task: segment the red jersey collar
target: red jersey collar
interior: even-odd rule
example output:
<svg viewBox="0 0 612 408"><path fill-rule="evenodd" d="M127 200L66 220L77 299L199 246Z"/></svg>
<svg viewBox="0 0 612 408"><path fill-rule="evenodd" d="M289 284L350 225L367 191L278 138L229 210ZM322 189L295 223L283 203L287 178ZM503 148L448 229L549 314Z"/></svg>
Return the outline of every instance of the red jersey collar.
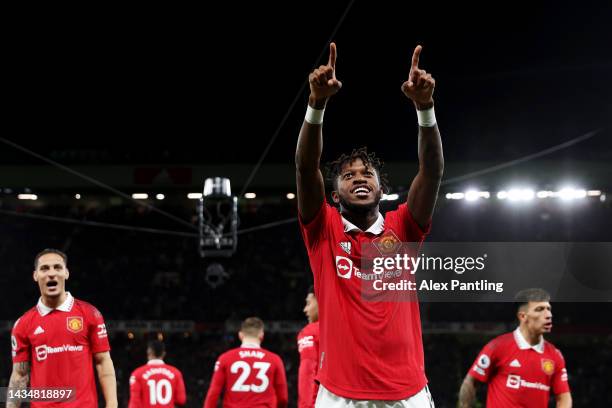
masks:
<svg viewBox="0 0 612 408"><path fill-rule="evenodd" d="M67 296L66 299L61 305L54 309L47 306L42 302L42 297L40 298L36 307L40 315L44 317L54 310L57 310L65 312L70 312L72 308L74 303L74 299L70 292L66 292Z"/></svg>
<svg viewBox="0 0 612 408"><path fill-rule="evenodd" d="M522 350L532 349L540 354L544 354L544 339L542 335L538 344L534 345L529 344L520 331L520 327L516 327L518 328L513 332L514 338L519 349Z"/></svg>
<svg viewBox="0 0 612 408"><path fill-rule="evenodd" d="M375 235L381 234L384 230L384 218L379 211L377 219L366 231ZM359 231L363 231L342 216L341 217L344 228L344 232L348 232L356 230Z"/></svg>

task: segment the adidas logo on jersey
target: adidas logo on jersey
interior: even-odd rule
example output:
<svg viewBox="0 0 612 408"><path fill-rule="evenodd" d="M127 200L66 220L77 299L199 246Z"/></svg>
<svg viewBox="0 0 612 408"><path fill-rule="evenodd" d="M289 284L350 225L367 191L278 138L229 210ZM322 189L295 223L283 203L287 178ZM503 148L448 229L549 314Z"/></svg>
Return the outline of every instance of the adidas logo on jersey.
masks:
<svg viewBox="0 0 612 408"><path fill-rule="evenodd" d="M518 368L522 366L521 365L520 362L516 359L514 359L509 365L510 367L514 367Z"/></svg>
<svg viewBox="0 0 612 408"><path fill-rule="evenodd" d="M351 254L351 242L347 241L344 241L339 243L340 247L348 254Z"/></svg>
<svg viewBox="0 0 612 408"><path fill-rule="evenodd" d="M39 326L35 329L34 334L34 335L38 335L44 333L44 329L40 326Z"/></svg>

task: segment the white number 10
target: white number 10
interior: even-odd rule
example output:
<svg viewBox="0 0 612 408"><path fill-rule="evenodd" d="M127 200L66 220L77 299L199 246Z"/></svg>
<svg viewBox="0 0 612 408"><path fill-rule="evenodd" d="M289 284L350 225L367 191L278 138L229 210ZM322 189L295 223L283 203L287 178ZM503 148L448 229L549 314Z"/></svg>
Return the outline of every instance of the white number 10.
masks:
<svg viewBox="0 0 612 408"><path fill-rule="evenodd" d="M266 373L271 364L266 362L257 362L253 363L253 368L258 370L256 376L261 382L259 385L252 384L248 385L244 384L251 372L251 367L246 361L235 361L230 368L231 373L235 374L241 371L240 375L230 390L237 392L247 392L251 391L257 393L261 393L265 391L269 385L269 379Z"/></svg>
<svg viewBox="0 0 612 408"><path fill-rule="evenodd" d="M148 380L147 384L149 387L149 397L151 405L158 405L156 404L164 405L169 403L172 398L172 387L170 381L166 379L162 379L158 381L152 380Z"/></svg>

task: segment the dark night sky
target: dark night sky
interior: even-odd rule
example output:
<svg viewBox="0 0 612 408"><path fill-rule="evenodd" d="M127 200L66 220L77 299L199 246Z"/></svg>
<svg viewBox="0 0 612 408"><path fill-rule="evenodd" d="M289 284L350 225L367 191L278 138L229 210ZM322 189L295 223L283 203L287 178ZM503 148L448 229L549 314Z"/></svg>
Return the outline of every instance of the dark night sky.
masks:
<svg viewBox="0 0 612 408"><path fill-rule="evenodd" d="M190 9L89 10L78 16L21 15L13 17L16 28L8 38L9 46L4 55L8 127L4 137L61 160L60 150L83 149L103 153L104 161L128 163L165 161L194 163L255 162L276 130L349 2L312 1L271 4L262 2L234 3ZM420 65L437 78L436 109L445 144L447 160L501 160L531 153L612 123L612 36L610 28L612 9L609 2L583 2L564 5L557 2L494 2L483 6L437 2L355 2L334 38L338 45L337 75L345 86L329 105L326 117L326 155L333 156L343 150L364 144L379 152L387 161L414 160L416 152L416 119L413 108L399 89L408 72L412 51L418 42L424 46ZM306 103L306 92L300 95L268 157L266 162L291 162ZM562 154L602 160L612 158L611 130ZM0 159L12 163L36 163L1 144ZM68 158L62 162L73 165L80 161Z"/></svg>

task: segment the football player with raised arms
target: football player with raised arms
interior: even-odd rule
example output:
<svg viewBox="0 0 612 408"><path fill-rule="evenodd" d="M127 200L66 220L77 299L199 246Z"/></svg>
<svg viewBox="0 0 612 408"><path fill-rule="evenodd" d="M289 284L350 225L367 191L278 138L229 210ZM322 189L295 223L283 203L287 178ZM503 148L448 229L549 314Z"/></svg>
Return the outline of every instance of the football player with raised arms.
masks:
<svg viewBox="0 0 612 408"><path fill-rule="evenodd" d="M318 380L320 384L315 407L433 407L433 401L428 389L425 371L419 306L417 301L396 301L368 302L362 297L361 248L386 234L393 234L399 241L420 243L428 232L443 172L444 163L441 139L435 116L433 95L435 84L433 77L419 66L421 46L415 47L407 80L402 84L401 91L413 102L418 118L418 149L419 169L410 186L406 201L384 216L379 212L379 204L386 187L385 177L381 172L382 162L365 148L353 150L330 164L328 175L332 185L331 197L335 206L326 203L324 177L319 167L323 146L323 118L327 102L343 87L336 73L337 45L331 42L328 62L313 71L309 77L310 93L306 115L299 134L295 156L299 221L314 277L315 294L318 302L320 331ZM376 86L376 76L385 66L374 66L372 78L361 84ZM331 136L350 141L350 134ZM364 119L356 118L356 126Z"/></svg>

